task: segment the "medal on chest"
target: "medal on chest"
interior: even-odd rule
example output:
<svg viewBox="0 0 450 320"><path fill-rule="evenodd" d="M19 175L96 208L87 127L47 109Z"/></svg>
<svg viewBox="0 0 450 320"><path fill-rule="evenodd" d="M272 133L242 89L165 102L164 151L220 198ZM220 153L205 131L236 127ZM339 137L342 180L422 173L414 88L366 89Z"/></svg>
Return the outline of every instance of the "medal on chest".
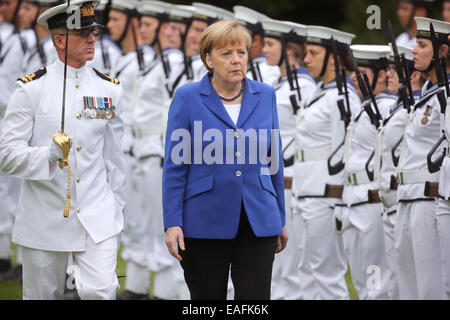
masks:
<svg viewBox="0 0 450 320"><path fill-rule="evenodd" d="M113 103L113 99L109 97L95 97L83 96L84 104L84 114L86 118L95 119L103 119L110 120L115 118L115 107Z"/></svg>
<svg viewBox="0 0 450 320"><path fill-rule="evenodd" d="M432 107L428 105L426 108L426 110L424 114L424 116L421 120L422 125L426 125L429 121L429 117L431 114Z"/></svg>

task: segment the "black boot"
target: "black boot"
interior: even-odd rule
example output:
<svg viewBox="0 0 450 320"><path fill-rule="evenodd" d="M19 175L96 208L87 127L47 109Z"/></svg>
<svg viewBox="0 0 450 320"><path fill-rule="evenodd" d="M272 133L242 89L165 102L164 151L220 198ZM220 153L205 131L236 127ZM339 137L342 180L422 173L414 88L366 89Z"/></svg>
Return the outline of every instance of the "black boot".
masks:
<svg viewBox="0 0 450 320"><path fill-rule="evenodd" d="M138 294L128 290L125 290L123 293L118 296L117 295L117 300L149 300L148 294Z"/></svg>
<svg viewBox="0 0 450 320"><path fill-rule="evenodd" d="M11 267L11 263L10 259L0 259L0 273L2 273L10 269Z"/></svg>
<svg viewBox="0 0 450 320"><path fill-rule="evenodd" d="M0 273L0 281L6 281L17 280L21 282L22 280L22 265L18 265L15 267L11 268L8 270L4 272Z"/></svg>

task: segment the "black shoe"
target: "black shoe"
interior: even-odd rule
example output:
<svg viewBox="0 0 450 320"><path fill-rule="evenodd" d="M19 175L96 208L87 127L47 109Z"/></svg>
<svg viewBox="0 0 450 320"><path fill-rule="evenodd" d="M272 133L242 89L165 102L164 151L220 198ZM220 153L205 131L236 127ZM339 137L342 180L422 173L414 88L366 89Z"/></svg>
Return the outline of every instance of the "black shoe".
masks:
<svg viewBox="0 0 450 320"><path fill-rule="evenodd" d="M0 273L0 281L6 281L17 280L21 282L22 280L22 265L18 265L18 266L11 268L8 270L4 272Z"/></svg>
<svg viewBox="0 0 450 320"><path fill-rule="evenodd" d="M149 298L147 294L138 294L128 290L126 290L115 299L120 300L149 300Z"/></svg>
<svg viewBox="0 0 450 320"><path fill-rule="evenodd" d="M11 269L11 263L10 259L0 259L0 273L2 273L10 269Z"/></svg>

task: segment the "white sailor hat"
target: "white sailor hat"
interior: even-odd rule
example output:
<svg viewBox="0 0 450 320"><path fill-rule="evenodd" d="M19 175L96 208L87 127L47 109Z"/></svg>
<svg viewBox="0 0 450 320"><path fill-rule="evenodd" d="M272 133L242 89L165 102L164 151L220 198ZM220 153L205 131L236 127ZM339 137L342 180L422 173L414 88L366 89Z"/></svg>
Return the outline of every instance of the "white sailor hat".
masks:
<svg viewBox="0 0 450 320"><path fill-rule="evenodd" d="M172 5L169 10L168 15L169 13L169 20L172 21L177 22L186 23L191 19L195 12L195 11L194 7L185 5Z"/></svg>
<svg viewBox="0 0 450 320"><path fill-rule="evenodd" d="M431 23L433 25L435 36L440 43L447 44L448 40L448 36L450 33L450 23L448 22L421 17L414 17L417 25L416 38L423 38L431 40L432 38L430 27Z"/></svg>
<svg viewBox="0 0 450 320"><path fill-rule="evenodd" d="M146 16L151 16L159 19L160 20L168 20L169 11L170 9L173 5L160 1L146 0L142 0L136 8L139 14Z"/></svg>
<svg viewBox="0 0 450 320"><path fill-rule="evenodd" d="M269 20L271 19L267 16L252 9L242 6L233 6L234 15L234 19L236 20L241 24L249 29L258 33L262 33L263 32L261 24L263 20Z"/></svg>
<svg viewBox="0 0 450 320"><path fill-rule="evenodd" d="M278 38L283 38L288 41L297 42L304 42L306 35L306 26L304 25L291 22L287 21L282 21L270 19L266 19L261 21L264 32L264 36Z"/></svg>
<svg viewBox="0 0 450 320"><path fill-rule="evenodd" d="M391 48L386 45L353 45L349 47L353 51L353 56L357 65L363 67L368 67L378 69L382 69L388 66L391 53Z"/></svg>
<svg viewBox="0 0 450 320"><path fill-rule="evenodd" d="M353 34L349 33L326 27L321 26L317 26L308 25L306 28L306 43L313 44L321 45L327 47L331 47L332 43L331 42L332 37L335 41L338 49L343 46L349 46L354 38L357 37Z"/></svg>
<svg viewBox="0 0 450 320"><path fill-rule="evenodd" d="M397 49L399 56L404 55L406 64L409 68L409 69L411 73L414 69L414 56L412 52L412 48L406 47L401 45L397 45ZM393 47L391 43L389 43L389 46L391 50L390 59L390 64L395 64L395 59L393 49Z"/></svg>
<svg viewBox="0 0 450 320"><path fill-rule="evenodd" d="M220 20L234 20L234 14L227 10L221 8L206 4L197 2L193 2L192 5L195 9L195 12L193 18L197 20L207 21L210 24L216 22Z"/></svg>
<svg viewBox="0 0 450 320"><path fill-rule="evenodd" d="M139 1L135 0L112 0L111 6L111 10L117 10L123 12L128 15L132 16L136 16L137 14L137 10L136 10L140 3Z"/></svg>
<svg viewBox="0 0 450 320"><path fill-rule="evenodd" d="M412 61L414 60L414 56L412 52L413 49L405 46L399 45L397 45L398 54L400 55L404 54L406 60ZM393 61L394 55L393 48L391 43L388 44L391 50L390 56L391 60L392 61Z"/></svg>
<svg viewBox="0 0 450 320"><path fill-rule="evenodd" d="M58 28L67 26L67 20L69 16L73 14L71 9L67 14L68 8L68 4L64 3L53 7L47 10L41 14L38 18L37 22L43 25L47 25L50 30ZM102 27L103 26L95 21L95 13L94 8L101 0L75 0L70 2L70 6L79 7L81 16L80 21L81 25L75 29L81 29L98 26Z"/></svg>
<svg viewBox="0 0 450 320"><path fill-rule="evenodd" d="M202 20L211 22L215 22L221 20L233 20L234 16L233 12L211 5L197 2L193 2L192 5L195 9L194 19Z"/></svg>

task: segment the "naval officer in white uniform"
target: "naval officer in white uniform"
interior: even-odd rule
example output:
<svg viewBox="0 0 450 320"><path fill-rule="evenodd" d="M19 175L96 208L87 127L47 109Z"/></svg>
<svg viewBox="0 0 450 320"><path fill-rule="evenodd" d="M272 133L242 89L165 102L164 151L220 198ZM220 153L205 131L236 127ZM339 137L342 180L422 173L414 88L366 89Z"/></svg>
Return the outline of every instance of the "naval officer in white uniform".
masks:
<svg viewBox="0 0 450 320"><path fill-rule="evenodd" d="M125 166L121 145L122 131L121 89L117 80L106 76L87 66L86 61L93 59L95 40L99 32L94 21L94 6L99 1L76 0L70 3L79 7L74 13L79 15L80 25L75 24L73 29L66 29L67 13L67 3L48 9L37 21L49 25L59 58L52 64L30 75L20 78L11 97L2 127L0 139L0 167L6 173L25 180L13 232L13 241L22 247L23 265L23 299L62 299L68 265L68 256L72 252L74 265L69 267L73 274L79 295L82 299L114 299L119 286L115 271L117 259L118 237L123 227L122 211L125 203ZM65 119L65 134L59 133L61 122L64 72L65 66L64 61L67 31L68 35L67 78ZM54 88L53 95L46 94L49 88Z"/></svg>

